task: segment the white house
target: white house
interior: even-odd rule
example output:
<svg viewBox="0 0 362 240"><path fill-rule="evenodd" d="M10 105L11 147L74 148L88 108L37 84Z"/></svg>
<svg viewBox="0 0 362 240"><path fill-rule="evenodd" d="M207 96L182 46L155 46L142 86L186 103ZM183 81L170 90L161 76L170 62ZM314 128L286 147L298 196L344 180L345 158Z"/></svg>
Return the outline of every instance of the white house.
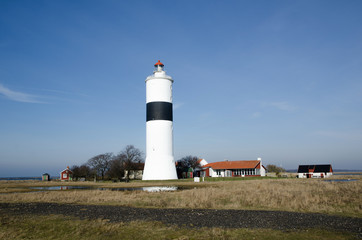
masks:
<svg viewBox="0 0 362 240"><path fill-rule="evenodd" d="M298 178L323 178L331 176L333 174L333 170L331 165L330 164L327 164L323 165L299 165L298 170Z"/></svg>
<svg viewBox="0 0 362 240"><path fill-rule="evenodd" d="M131 168L130 171L129 175L129 179L142 179L144 168L144 163L133 163ZM128 170L125 170L125 179L127 175L128 174Z"/></svg>
<svg viewBox="0 0 362 240"><path fill-rule="evenodd" d="M265 176L266 174L265 167L262 165L261 158L259 158L256 160L228 161L228 160L219 162L207 163L205 159L201 159L200 162L201 167L197 170L199 177L234 177L257 176Z"/></svg>

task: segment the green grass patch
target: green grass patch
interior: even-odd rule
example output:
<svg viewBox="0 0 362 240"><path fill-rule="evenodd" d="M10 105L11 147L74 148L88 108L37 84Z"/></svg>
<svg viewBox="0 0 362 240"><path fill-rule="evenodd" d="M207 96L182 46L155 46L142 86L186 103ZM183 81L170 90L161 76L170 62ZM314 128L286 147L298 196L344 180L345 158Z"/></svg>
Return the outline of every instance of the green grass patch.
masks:
<svg viewBox="0 0 362 240"><path fill-rule="evenodd" d="M111 223L105 220L81 220L74 218L57 215L47 216L25 215L23 216L0 216L0 239L6 240L10 239L85 239L89 240L96 239L157 239L177 239L181 240L194 239L264 239L272 240L275 239L337 239L352 239L356 237L349 233L328 231L316 229L301 230L295 231L280 231L268 229L233 229L211 228L200 228L202 229L184 227L168 226L158 222L151 222L141 221L126 223Z"/></svg>

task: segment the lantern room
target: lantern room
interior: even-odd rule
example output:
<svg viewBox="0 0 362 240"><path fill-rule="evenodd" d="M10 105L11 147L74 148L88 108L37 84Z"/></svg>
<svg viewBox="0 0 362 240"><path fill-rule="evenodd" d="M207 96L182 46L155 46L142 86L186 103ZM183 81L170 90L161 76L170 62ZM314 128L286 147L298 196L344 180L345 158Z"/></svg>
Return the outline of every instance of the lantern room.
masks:
<svg viewBox="0 0 362 240"><path fill-rule="evenodd" d="M154 72L158 72L163 71L164 64L160 62L160 60L158 60L158 61L154 66Z"/></svg>

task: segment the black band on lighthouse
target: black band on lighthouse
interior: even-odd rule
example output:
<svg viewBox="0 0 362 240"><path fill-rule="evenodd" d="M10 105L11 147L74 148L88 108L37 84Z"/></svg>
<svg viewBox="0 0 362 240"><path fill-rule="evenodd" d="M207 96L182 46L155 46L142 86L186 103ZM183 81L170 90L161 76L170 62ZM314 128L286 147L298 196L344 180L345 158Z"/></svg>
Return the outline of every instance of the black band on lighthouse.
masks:
<svg viewBox="0 0 362 240"><path fill-rule="evenodd" d="M172 104L173 103L167 102L150 102L146 104L147 111L146 116L146 121L157 120L166 120L173 121Z"/></svg>

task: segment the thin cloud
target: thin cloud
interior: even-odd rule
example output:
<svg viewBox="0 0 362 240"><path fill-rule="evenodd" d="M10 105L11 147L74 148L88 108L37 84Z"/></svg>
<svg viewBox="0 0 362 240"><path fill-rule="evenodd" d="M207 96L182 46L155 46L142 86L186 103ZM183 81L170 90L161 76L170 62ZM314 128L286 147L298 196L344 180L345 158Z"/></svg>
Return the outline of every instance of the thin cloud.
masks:
<svg viewBox="0 0 362 240"><path fill-rule="evenodd" d="M276 108L283 111L294 111L296 108L294 106L287 102L283 101L284 102L270 102L262 104L265 106L268 106Z"/></svg>
<svg viewBox="0 0 362 240"><path fill-rule="evenodd" d="M45 103L38 100L36 99L39 97L25 93L13 91L5 87L1 84L0 85L0 94L13 101L29 103Z"/></svg>
<svg viewBox="0 0 362 240"><path fill-rule="evenodd" d="M173 106L174 111L175 110L179 108L183 105L185 104L183 103L175 103Z"/></svg>
<svg viewBox="0 0 362 240"><path fill-rule="evenodd" d="M42 91L54 93L61 95L66 95L77 96L86 97L89 95L85 94L76 92L63 91L59 90L47 89L38 89L36 90Z"/></svg>
<svg viewBox="0 0 362 240"><path fill-rule="evenodd" d="M256 119L254 118L259 118L263 115L262 114L261 112L254 112L253 114L252 112L251 118Z"/></svg>

